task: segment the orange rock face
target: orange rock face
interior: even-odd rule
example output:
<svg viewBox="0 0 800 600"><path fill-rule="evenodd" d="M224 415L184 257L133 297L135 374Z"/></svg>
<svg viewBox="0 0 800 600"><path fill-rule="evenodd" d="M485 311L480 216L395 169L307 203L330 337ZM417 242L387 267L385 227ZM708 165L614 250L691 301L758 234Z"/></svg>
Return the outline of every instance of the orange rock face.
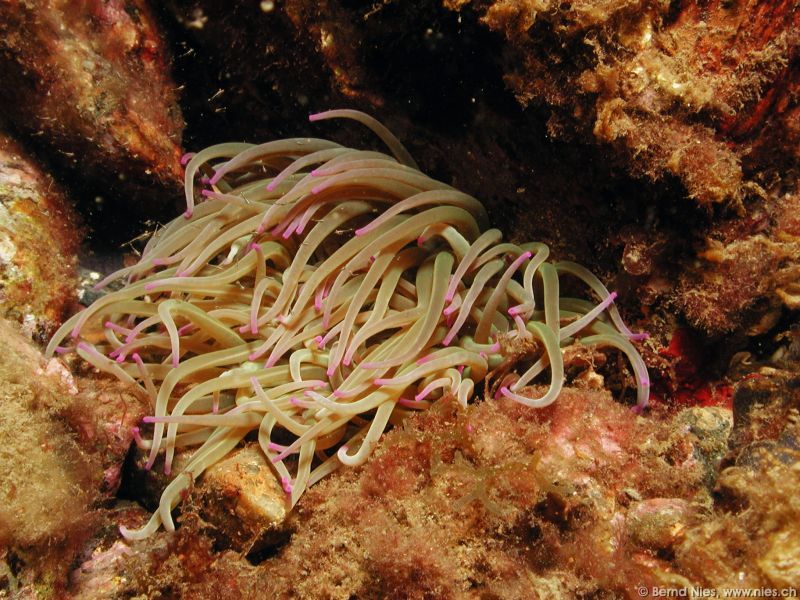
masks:
<svg viewBox="0 0 800 600"><path fill-rule="evenodd" d="M50 176L45 174L34 161L14 140L0 130L0 315L19 322L28 336L43 343L60 323L76 294L76 251L82 233L72 206Z"/></svg>
<svg viewBox="0 0 800 600"><path fill-rule="evenodd" d="M18 562L17 570L22 572L18 583L21 587L41 576L54 580L53 598L67 584L66 571L98 523L97 509L117 491L122 463L132 438L131 426L140 420L146 409L141 397L127 386L89 372L75 376L60 359L45 360L39 351L8 322L0 318L0 337L4 346L0 358L0 484L0 544L4 560L8 555Z"/></svg>
<svg viewBox="0 0 800 600"><path fill-rule="evenodd" d="M677 7L664 3L584 0L564 6L556 2L530 2L526 0L502 0L490 3L474 2L488 27L505 35L510 49L506 62L506 80L522 103L547 106L551 111L550 128L552 134L610 144L625 157L630 172L658 179L668 174L680 179L690 197L701 203L744 200L753 191L752 184L765 185L764 176L797 166L799 157L800 109L797 100L800 15L794 3L764 1L691 3Z"/></svg>
<svg viewBox="0 0 800 600"><path fill-rule="evenodd" d="M119 197L127 197L134 185L178 188L181 177L179 162L182 120L176 101L176 89L169 76L168 52L147 2L140 0L83 0L77 3L60 0L32 3L15 1L0 4L0 75L4 82L0 94L0 106L17 128L38 139L54 161L66 166L83 181L93 178L120 189Z"/></svg>

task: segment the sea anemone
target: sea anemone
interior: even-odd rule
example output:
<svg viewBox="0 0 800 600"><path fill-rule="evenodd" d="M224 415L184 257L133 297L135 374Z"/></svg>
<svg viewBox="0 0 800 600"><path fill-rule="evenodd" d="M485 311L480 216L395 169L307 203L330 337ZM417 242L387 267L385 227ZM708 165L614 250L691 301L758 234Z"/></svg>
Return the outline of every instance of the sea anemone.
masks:
<svg viewBox="0 0 800 600"><path fill-rule="evenodd" d="M642 337L626 328L607 288L589 270L570 262L549 263L546 245L506 243L498 229L487 229L486 211L478 200L420 172L402 144L381 124L359 111L336 110L310 116L312 121L340 116L362 122L381 138L392 154L351 149L323 139L297 138L260 144L220 144L185 157L187 211L152 235L138 261L98 283L125 282L64 324L51 341L47 353L76 351L85 361L141 388L152 399L152 437L145 439L136 431L137 444L149 452L148 469L163 450L168 474L177 448L199 446L162 494L159 509L141 530L121 530L128 539L146 538L160 527L175 529L171 513L192 481L253 432L294 506L307 488L342 465L364 464L387 426L449 394L465 407L479 386L536 409L556 401L565 379L562 348L573 343L616 347L628 356L637 380L639 409L647 404L649 384L645 365L630 340ZM600 302L560 297L559 276L570 276L587 285ZM550 380L542 396L533 399L525 387ZM524 362L505 350L513 345L529 348Z"/></svg>

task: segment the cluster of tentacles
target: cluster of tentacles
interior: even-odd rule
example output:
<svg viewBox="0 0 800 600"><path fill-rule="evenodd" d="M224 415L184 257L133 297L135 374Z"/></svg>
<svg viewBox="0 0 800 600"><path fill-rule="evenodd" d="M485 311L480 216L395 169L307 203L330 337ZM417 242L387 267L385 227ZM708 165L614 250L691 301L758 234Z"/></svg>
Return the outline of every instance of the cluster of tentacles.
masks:
<svg viewBox="0 0 800 600"><path fill-rule="evenodd" d="M144 528L122 534L140 539L163 527L173 530L172 511L191 482L254 431L293 505L307 487L341 466L364 463L387 426L447 394L465 405L487 374L507 363L500 342L521 339L536 350L526 365L513 375L507 367L498 392L533 408L554 402L564 382L562 347L574 343L617 347L628 356L638 382L638 406L647 405L649 383L643 362L630 340L639 337L626 327L613 303L614 297L594 275L574 262L547 263L548 249L542 243L504 244L500 230L486 229L486 214L479 201L421 173L402 145L382 125L360 112L341 110L312 115L312 120L347 116L373 129L394 155L350 149L322 139L287 139L259 145L235 143L218 145L185 157L187 212L153 234L136 262L98 283L125 282L68 321L51 340L48 353L75 351L90 364L143 388L153 401L152 435L137 435L137 444L149 451L149 467L163 450L168 473L177 448L199 446L162 495L160 507ZM600 303L559 296L559 276L581 279L596 295ZM522 389L544 377L549 386L541 397L531 398Z"/></svg>

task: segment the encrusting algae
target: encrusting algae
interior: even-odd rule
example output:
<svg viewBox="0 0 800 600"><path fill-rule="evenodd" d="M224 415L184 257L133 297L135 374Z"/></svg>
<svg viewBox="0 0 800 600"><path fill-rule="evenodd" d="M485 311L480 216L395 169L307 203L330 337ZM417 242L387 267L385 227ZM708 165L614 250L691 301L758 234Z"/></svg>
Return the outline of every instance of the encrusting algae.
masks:
<svg viewBox="0 0 800 600"><path fill-rule="evenodd" d="M195 478L231 451L252 431L274 468L293 507L308 487L339 467L364 464L387 426L449 394L464 408L477 389L501 395L533 408L547 406L557 399L565 380L562 348L572 344L614 347L628 356L637 381L637 410L647 406L650 383L644 363L631 342L647 336L629 331L614 304L615 296L588 270L572 262L549 263L545 244L507 244L498 229L486 229L487 218L481 202L421 173L407 151L385 127L365 114L349 110L334 110L310 116L312 121L341 117L355 119L374 131L394 155L351 149L323 139L297 138L260 144L220 144L185 157L187 211L151 236L138 262L107 277L99 286L123 279L124 284L66 322L49 343L48 354L76 351L87 362L145 390L153 404L152 436L137 435L137 444L149 451L148 468L163 449L168 473L177 448L199 446L163 493L158 510L141 530L121 530L130 540L150 536L161 526L174 530L171 513ZM599 299L599 303L559 295L559 277L565 274L585 283ZM538 398L529 397L525 386L545 383L545 392ZM524 361L510 347L528 347Z"/></svg>

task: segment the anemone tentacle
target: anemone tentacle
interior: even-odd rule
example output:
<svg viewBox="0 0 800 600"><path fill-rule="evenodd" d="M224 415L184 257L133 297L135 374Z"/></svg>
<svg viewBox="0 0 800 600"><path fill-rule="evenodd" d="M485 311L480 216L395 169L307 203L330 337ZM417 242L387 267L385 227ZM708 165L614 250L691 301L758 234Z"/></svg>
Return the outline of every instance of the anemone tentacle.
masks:
<svg viewBox="0 0 800 600"><path fill-rule="evenodd" d="M570 262L547 263L549 250L543 243L511 244L495 229L485 230L487 215L480 201L420 172L407 150L382 124L358 111L336 110L310 116L312 121L345 117L370 127L394 154L349 149L323 139L299 138L261 144L222 144L185 156L187 212L153 234L137 263L104 278L99 287L121 279L127 283L68 320L50 341L48 354L72 350L95 367L141 387L152 402L152 414L134 434L137 445L148 452L148 468L163 451L168 472L177 448L200 446L163 493L159 508L144 528L122 534L135 540L174 526L171 514L190 482L233 449L252 430L294 506L307 488L342 465L355 466L366 461L387 426L447 395L464 407L485 378L499 369L497 393L534 408L554 402L565 382L563 348L573 342L616 348L628 357L636 378L638 408L648 405L648 371L632 342L645 337L627 328L614 304L615 296L589 270ZM513 357L503 355L504 340L523 339L534 350L532 366L513 374ZM559 277L565 275L585 283L598 301L560 297ZM539 398L528 397L524 386L544 382L548 390Z"/></svg>

